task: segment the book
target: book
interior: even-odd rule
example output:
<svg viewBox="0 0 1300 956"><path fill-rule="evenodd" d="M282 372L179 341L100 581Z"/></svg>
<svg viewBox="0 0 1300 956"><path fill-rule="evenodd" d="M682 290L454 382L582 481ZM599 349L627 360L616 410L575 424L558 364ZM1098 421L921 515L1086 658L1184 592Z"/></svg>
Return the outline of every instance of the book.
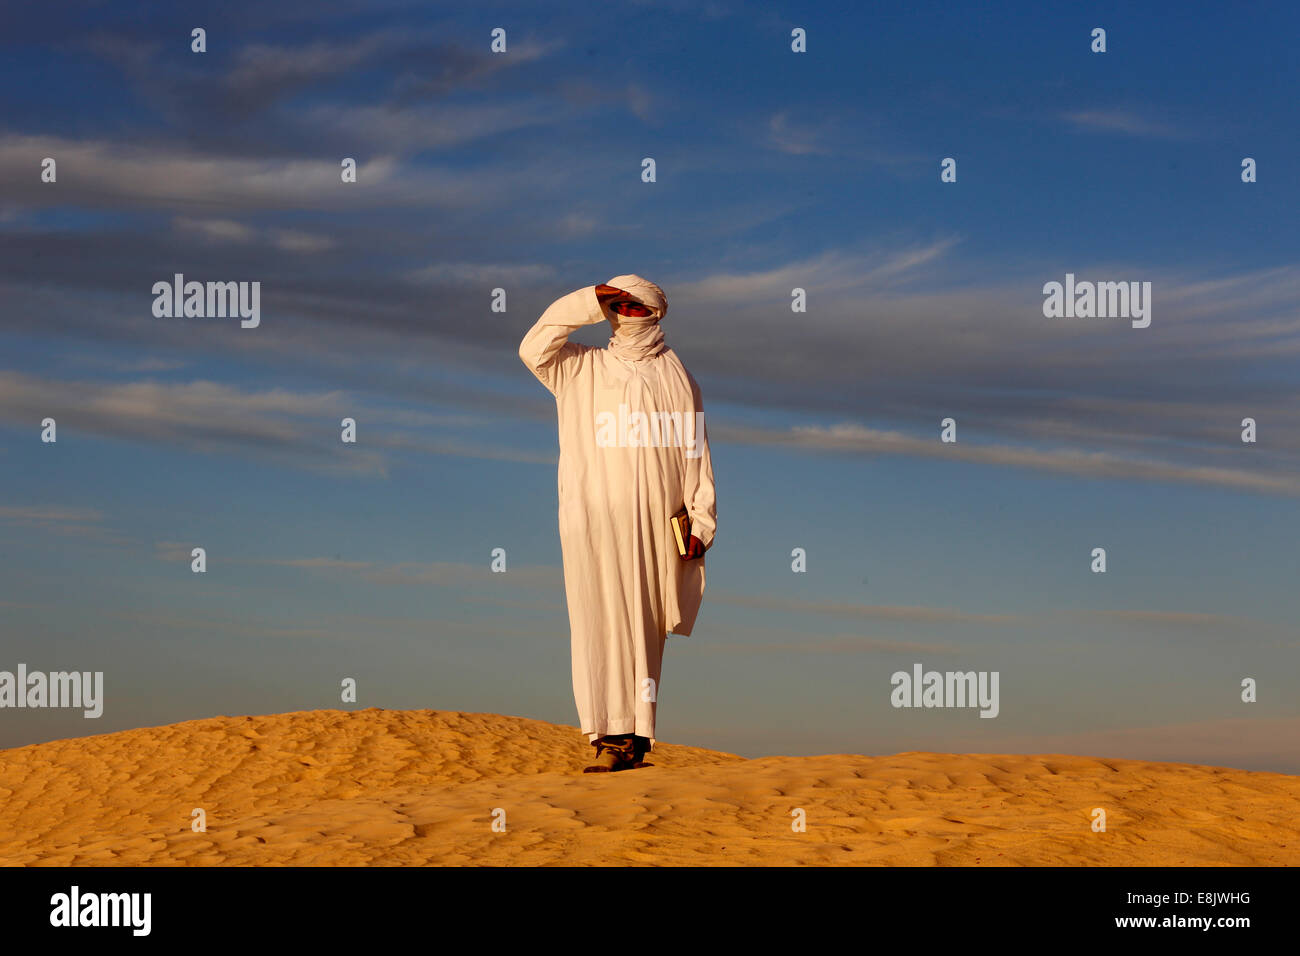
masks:
<svg viewBox="0 0 1300 956"><path fill-rule="evenodd" d="M675 539L679 555L684 557L687 553L690 539L690 522L687 510L685 506L669 519Z"/></svg>

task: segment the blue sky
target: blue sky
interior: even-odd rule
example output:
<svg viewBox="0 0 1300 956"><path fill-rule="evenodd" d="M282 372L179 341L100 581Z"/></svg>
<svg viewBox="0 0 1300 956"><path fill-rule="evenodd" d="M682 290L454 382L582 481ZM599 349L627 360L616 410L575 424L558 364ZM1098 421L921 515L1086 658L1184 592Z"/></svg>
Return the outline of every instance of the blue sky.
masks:
<svg viewBox="0 0 1300 956"><path fill-rule="evenodd" d="M1061 752L1300 771L1297 556L1300 521L1300 243L1294 10L1286 4L1087 6L909 4L900 9L724 3L478 4L238 3L203 5L97 4L6 13L0 103L0 668L104 670L108 702L97 722L59 711L0 711L0 747L209 716L339 707L339 680L357 677L361 707L460 709L574 722L556 515L554 401L517 360L518 340L551 300L630 271L661 284L671 304L664 332L704 390L718 493L719 530L696 634L668 641L658 723L661 739L742 753ZM891 708L889 675L918 661L928 669L1000 672L1001 714ZM153 318L151 285L178 272L195 279L262 282L262 322ZM1088 280L1152 282L1152 322L1044 318L1042 286L1069 273ZM358 445L337 441L342 416L358 419ZM191 547L208 549L207 574L188 571ZM358 183L339 183L341 158L357 159ZM1241 678L1259 680L1259 702L1240 702ZM1107 574L1089 572L1092 548L1107 548ZM208 53L189 52L192 27L206 28ZM55 417L59 442L42 444L38 423ZM958 420L958 443L938 441L944 417ZM492 28L507 30L507 53L488 52ZM1090 53L1090 30L1106 28L1108 52ZM792 28L807 29L808 53L790 52ZM940 183L942 158L957 159L958 182ZM508 552L507 574L487 572L496 547ZM1258 420L1259 442L1240 442L1245 416ZM808 550L808 573L790 572L794 547ZM1258 182L1240 181L1242 157L1257 160ZM57 159L58 182L39 181L44 157ZM790 312L794 287L807 290L808 312ZM642 157L656 159L657 182L640 181ZM508 311L489 311L495 287L507 290ZM602 345L604 325L577 338Z"/></svg>

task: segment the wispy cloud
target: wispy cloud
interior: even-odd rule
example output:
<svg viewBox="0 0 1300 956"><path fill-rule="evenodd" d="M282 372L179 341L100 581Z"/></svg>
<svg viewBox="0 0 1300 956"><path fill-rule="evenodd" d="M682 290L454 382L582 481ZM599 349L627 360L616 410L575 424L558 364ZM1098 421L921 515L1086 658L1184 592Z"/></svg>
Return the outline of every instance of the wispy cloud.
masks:
<svg viewBox="0 0 1300 956"><path fill-rule="evenodd" d="M548 175L544 169L531 167L457 169L407 165L393 155L357 157L357 183L343 184L338 159L214 157L210 152L122 142L8 134L0 137L0 201L20 207L79 206L97 209L148 207L166 211L184 209L191 220L203 221L203 213L215 208L261 213L288 210L328 210L433 207L481 209L504 204L536 190ZM57 192L24 174L34 157L57 157L62 173ZM219 228L209 227L210 239Z"/></svg>
<svg viewBox="0 0 1300 956"><path fill-rule="evenodd" d="M53 417L64 429L108 437L185 447L199 452L255 451L272 459L285 459L327 469L383 474L383 457L367 449L347 446L338 441L337 423L354 405L340 392L295 392L285 389L249 391L209 381L182 383L139 382L122 384L44 379L12 372L0 372L0 409L6 420L13 422Z"/></svg>
<svg viewBox="0 0 1300 956"><path fill-rule="evenodd" d="M800 614L809 613L899 621L931 621L1003 624L1018 621L1018 615L973 613L948 608L921 606L892 606L797 599L770 595L746 594L710 588L708 600L731 605Z"/></svg>
<svg viewBox="0 0 1300 956"><path fill-rule="evenodd" d="M477 263L465 262L438 262L407 273L408 280L419 285L473 285L480 288L537 283L550 280L554 274L552 266L541 264Z"/></svg>
<svg viewBox="0 0 1300 956"><path fill-rule="evenodd" d="M363 570L373 566L370 562L360 561L349 561L319 557L313 558L281 559L236 559L235 563L268 565L301 568L320 568L334 570Z"/></svg>
<svg viewBox="0 0 1300 956"><path fill-rule="evenodd" d="M1080 612L1081 614L1134 623L1145 624L1182 629L1230 630L1234 632L1244 627L1261 626L1258 622L1240 616L1206 613L1145 610L1109 610L1098 609Z"/></svg>
<svg viewBox="0 0 1300 956"><path fill-rule="evenodd" d="M287 252L310 253L326 251L338 245L332 238L301 231L273 228L261 229L230 220L178 217L173 220L173 226L180 232L187 233L208 241L248 243L261 242Z"/></svg>
<svg viewBox="0 0 1300 956"><path fill-rule="evenodd" d="M775 654L856 655L896 655L955 656L965 653L962 649L944 644L902 641L846 635L832 638L810 638L804 641L786 642L734 642L711 640L691 649L691 653L712 654Z"/></svg>
<svg viewBox="0 0 1300 956"><path fill-rule="evenodd" d="M119 543L128 540L106 525L102 512L92 509L34 505L36 506L0 506L0 523L33 529L41 533L90 539L105 543Z"/></svg>
<svg viewBox="0 0 1300 956"><path fill-rule="evenodd" d="M18 425L53 417L61 429L116 439L179 447L206 454L222 454L232 451L284 465L343 473L386 477L391 463L385 452L405 451L422 454L546 463L554 463L556 456L503 445L467 441L455 436L430 436L399 431L394 425L427 425L456 421L397 409L390 418L382 407L362 401L341 391L246 390L212 381L111 383L49 379L0 370L0 420ZM352 417L363 423L368 437L354 445L340 441L341 418Z"/></svg>
<svg viewBox="0 0 1300 956"><path fill-rule="evenodd" d="M343 75L375 59L398 39L392 34L377 33L343 40L316 40L290 45L250 43L235 49L232 58L232 65L217 83L228 110L251 111L265 109L278 99L331 78Z"/></svg>
<svg viewBox="0 0 1300 956"><path fill-rule="evenodd" d="M303 94L329 92L340 98L372 86L377 75L383 78L378 95L392 108L411 101L485 88L499 75L527 67L563 46L560 41L543 42L525 37L512 40L509 56L498 56L483 48L448 42L441 33L406 27L358 33L350 28L340 37L305 36L283 43L256 40L238 45L225 56L215 49L207 55L217 60L216 77L211 67L164 55L164 44L123 31L97 30L80 40L82 47L118 68L141 96L182 125L192 116L238 123L265 115L285 119L283 107L298 102ZM368 72L367 81L350 89L337 86L344 78Z"/></svg>
<svg viewBox="0 0 1300 956"><path fill-rule="evenodd" d="M106 355L84 354L68 355L66 361L73 365L103 369L123 373L136 373L178 370L189 365L189 361L178 359L146 356L137 358L118 358Z"/></svg>
<svg viewBox="0 0 1300 956"><path fill-rule="evenodd" d="M420 103L409 106L375 105L309 107L295 115L294 122L341 141L384 144L384 149L401 156L421 151L438 151L464 147L476 142L520 131L553 128L573 118L574 109L562 103L549 102L544 105L522 100L518 102L459 105L444 103Z"/></svg>
<svg viewBox="0 0 1300 956"><path fill-rule="evenodd" d="M284 251L296 253L316 253L325 251L335 248L337 244L335 240L327 236L309 233L296 230L273 229L268 232L275 247Z"/></svg>
<svg viewBox="0 0 1300 956"><path fill-rule="evenodd" d="M93 509L64 508L44 506L30 506L22 507L6 506L0 508L0 520L25 524L77 526L97 523L103 520L103 514Z"/></svg>
<svg viewBox="0 0 1300 956"><path fill-rule="evenodd" d="M831 151L820 143L816 132L806 127L799 128L791 119L788 111L780 111L769 117L767 131L770 144L779 151L793 155L825 154Z"/></svg>
<svg viewBox="0 0 1300 956"><path fill-rule="evenodd" d="M520 587L545 588L557 590L563 587L562 571L559 567L546 565L526 565L509 567L506 572L492 572L486 561L481 565L446 562L414 563L408 562L387 565L362 573L365 579L378 584L417 585L435 585L447 587L462 587L478 585L493 585L513 588Z"/></svg>
<svg viewBox="0 0 1300 956"><path fill-rule="evenodd" d="M192 543L169 541L154 541L154 557L158 560L170 563L190 563L193 559L192 550L196 546Z"/></svg>
<svg viewBox="0 0 1300 956"><path fill-rule="evenodd" d="M508 565L506 571L494 572L486 561L481 565L458 562L388 562L320 557L269 558L231 557L224 559L231 564L274 566L354 575L373 584L392 585L434 586L460 588L486 585L507 586L511 589L530 588L558 591L563 588L562 568L549 565ZM158 556L173 560L181 556L188 560L188 546L167 542L158 542Z"/></svg>
<svg viewBox="0 0 1300 956"><path fill-rule="evenodd" d="M1174 127L1164 123L1146 118L1131 111L1119 109L1091 109L1062 113L1062 118L1079 129L1096 132L1116 132L1138 137L1155 138L1180 138L1184 134Z"/></svg>
<svg viewBox="0 0 1300 956"><path fill-rule="evenodd" d="M923 438L869 428L854 422L828 426L793 426L782 429L728 425L710 426L710 438L756 445L779 445L796 449L863 454L889 454L1019 468L1099 478L1120 478L1162 482L1194 483L1268 494L1300 495L1300 476L1292 474L1271 474L1241 469L1180 464L1151 457L1128 457L1080 448L1043 449L963 442L943 443L937 437Z"/></svg>
<svg viewBox="0 0 1300 956"><path fill-rule="evenodd" d="M250 242L257 236L257 230L243 224L229 220L209 219L199 219L188 217L177 217L173 222L174 227L180 231L187 232L211 241Z"/></svg>
<svg viewBox="0 0 1300 956"><path fill-rule="evenodd" d="M141 611L98 608L96 614L109 618L153 626L171 632L202 631L211 632L224 640L234 635L251 638L282 639L313 638L354 638L361 630L346 633L324 625L316 627L284 626L281 622L265 619L250 619L247 608L241 608L240 613L226 617L214 617L207 613L162 614L155 611ZM190 560L187 552L186 561Z"/></svg>

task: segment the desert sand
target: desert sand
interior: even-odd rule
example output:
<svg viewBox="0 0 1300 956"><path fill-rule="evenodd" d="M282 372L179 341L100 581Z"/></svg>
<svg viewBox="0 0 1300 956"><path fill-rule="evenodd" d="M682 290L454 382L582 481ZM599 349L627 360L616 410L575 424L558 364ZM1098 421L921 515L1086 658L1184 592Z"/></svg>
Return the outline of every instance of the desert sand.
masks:
<svg viewBox="0 0 1300 956"><path fill-rule="evenodd" d="M647 768L604 774L581 774L592 752L577 728L494 714L367 709L205 719L0 751L0 863L7 865L931 865L1279 865L1300 863L1300 777L1203 766L1075 756L904 753L888 756L835 755L751 758L659 742ZM1106 809L1107 832L1092 832L1092 810ZM190 829L195 807L206 812L206 833ZM795 807L806 811L806 833L791 829ZM504 811L505 832L491 828L497 807Z"/></svg>

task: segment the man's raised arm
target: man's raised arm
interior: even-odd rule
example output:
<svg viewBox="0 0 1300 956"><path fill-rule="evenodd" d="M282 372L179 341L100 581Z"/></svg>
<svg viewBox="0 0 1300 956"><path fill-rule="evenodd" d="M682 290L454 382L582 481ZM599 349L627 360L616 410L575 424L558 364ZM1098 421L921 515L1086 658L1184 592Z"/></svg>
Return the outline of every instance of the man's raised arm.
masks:
<svg viewBox="0 0 1300 956"><path fill-rule="evenodd" d="M607 287L587 286L565 295L553 302L524 337L519 349L520 359L553 394L557 394L571 375L581 354L590 347L567 341L568 336L579 327L604 321L606 317L602 309L598 289Z"/></svg>

